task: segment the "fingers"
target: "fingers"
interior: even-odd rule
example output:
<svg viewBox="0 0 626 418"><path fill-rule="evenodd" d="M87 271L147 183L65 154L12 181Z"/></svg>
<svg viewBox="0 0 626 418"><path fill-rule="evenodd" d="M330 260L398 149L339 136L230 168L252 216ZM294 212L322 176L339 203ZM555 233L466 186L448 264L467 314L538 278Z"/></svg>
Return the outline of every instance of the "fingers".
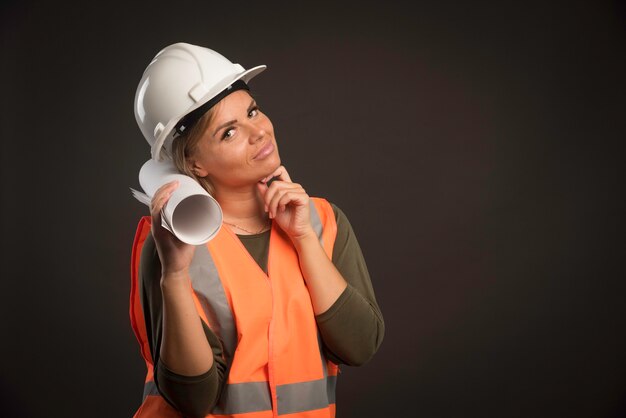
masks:
<svg viewBox="0 0 626 418"><path fill-rule="evenodd" d="M269 213L271 218L275 217L279 200L275 200L275 195L281 190L285 190L285 188L300 188L304 193L304 189L300 185L292 183L292 181L285 167L281 165L273 172L259 181L258 189L265 203L265 211ZM281 210L284 212L287 202L283 201L281 204ZM273 200L275 207L270 207ZM284 196L284 192L280 192L280 196ZM293 185L293 187L287 185Z"/></svg>
<svg viewBox="0 0 626 418"><path fill-rule="evenodd" d="M274 218L279 211L282 212L290 205L300 206L308 204L309 197L303 187L296 183L274 182L267 191L264 197L267 212L269 213L270 218Z"/></svg>
<svg viewBox="0 0 626 418"><path fill-rule="evenodd" d="M312 230L310 226L309 205L309 196L301 185L293 182L284 166L280 166L273 172L259 182L257 186L265 207L265 211L268 212L270 219L274 219L278 224L290 237L297 236L303 236L308 230ZM268 187L268 181L274 178L275 181L270 182Z"/></svg>
<svg viewBox="0 0 626 418"><path fill-rule="evenodd" d="M179 183L178 181L172 181L161 186L155 193L152 199L150 207L151 214L153 222L153 225L160 225L160 217L161 211L171 196L174 190L178 187Z"/></svg>
<svg viewBox="0 0 626 418"><path fill-rule="evenodd" d="M276 176L278 180L289 182L293 182L292 181L287 171L284 166L280 165L274 172L263 179L262 178L261 183L265 183Z"/></svg>

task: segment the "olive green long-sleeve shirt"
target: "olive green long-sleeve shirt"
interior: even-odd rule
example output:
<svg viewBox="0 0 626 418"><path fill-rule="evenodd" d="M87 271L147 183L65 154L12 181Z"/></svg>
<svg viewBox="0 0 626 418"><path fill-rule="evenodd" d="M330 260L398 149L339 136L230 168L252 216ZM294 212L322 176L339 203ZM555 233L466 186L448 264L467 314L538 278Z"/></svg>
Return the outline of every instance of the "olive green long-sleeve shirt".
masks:
<svg viewBox="0 0 626 418"><path fill-rule="evenodd" d="M316 318L326 356L335 363L357 366L365 363L374 355L381 343L384 335L384 322L376 300L364 258L354 232L345 214L336 206L332 205L337 223L337 235L331 260L349 285L331 307ZM155 381L161 395L177 409L187 416L205 416L217 401L225 376L226 365L222 356L222 348L218 338L203 321L203 327L214 356L214 363L210 370L200 376L182 376L171 371L160 359L160 346L162 335L162 297L160 285L161 267L154 241L150 234L143 245L140 266L140 292L149 344L155 367ZM238 236L246 248L262 269L267 272L267 265L270 231L258 234Z"/></svg>

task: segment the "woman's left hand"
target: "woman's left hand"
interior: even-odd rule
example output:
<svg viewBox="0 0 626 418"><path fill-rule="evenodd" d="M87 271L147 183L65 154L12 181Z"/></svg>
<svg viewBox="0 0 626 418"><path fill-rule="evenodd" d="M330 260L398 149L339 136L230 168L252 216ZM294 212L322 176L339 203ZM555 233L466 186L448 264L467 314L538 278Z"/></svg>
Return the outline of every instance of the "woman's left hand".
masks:
<svg viewBox="0 0 626 418"><path fill-rule="evenodd" d="M265 209L271 219L272 219L285 231L292 241L299 240L311 234L314 234L310 220L309 197L303 187L299 184L292 182L289 175L284 166L280 166L278 169L258 183L258 189L265 205ZM266 182L273 178L277 178L267 187Z"/></svg>

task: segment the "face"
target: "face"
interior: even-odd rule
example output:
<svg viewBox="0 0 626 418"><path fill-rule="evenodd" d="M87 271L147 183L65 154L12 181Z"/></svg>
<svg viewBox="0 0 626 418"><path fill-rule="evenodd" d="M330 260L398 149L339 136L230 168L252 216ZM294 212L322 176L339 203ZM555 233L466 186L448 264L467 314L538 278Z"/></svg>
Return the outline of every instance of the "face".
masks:
<svg viewBox="0 0 626 418"><path fill-rule="evenodd" d="M223 98L213 109L214 114L212 118L189 161L196 174L201 177L208 177L217 189L221 187L239 187L252 185L270 174L280 166L280 160L272 123L268 117L260 111L254 99L244 90L239 90Z"/></svg>

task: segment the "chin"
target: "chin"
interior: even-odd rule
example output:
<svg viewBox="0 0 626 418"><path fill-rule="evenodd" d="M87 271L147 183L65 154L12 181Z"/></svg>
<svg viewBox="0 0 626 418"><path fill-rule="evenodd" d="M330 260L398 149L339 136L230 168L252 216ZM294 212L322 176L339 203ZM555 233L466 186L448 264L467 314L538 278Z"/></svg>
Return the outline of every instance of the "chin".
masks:
<svg viewBox="0 0 626 418"><path fill-rule="evenodd" d="M273 158L269 159L266 161L267 165L265 166L264 173L263 177L267 177L279 168L281 164L281 160L277 157L278 158Z"/></svg>
<svg viewBox="0 0 626 418"><path fill-rule="evenodd" d="M275 152L266 159L266 163L269 168L270 166L272 171L276 170L281 164L281 160L277 150L275 150Z"/></svg>
<svg viewBox="0 0 626 418"><path fill-rule="evenodd" d="M274 163L274 170L281 166L281 160L277 153L276 156Z"/></svg>

